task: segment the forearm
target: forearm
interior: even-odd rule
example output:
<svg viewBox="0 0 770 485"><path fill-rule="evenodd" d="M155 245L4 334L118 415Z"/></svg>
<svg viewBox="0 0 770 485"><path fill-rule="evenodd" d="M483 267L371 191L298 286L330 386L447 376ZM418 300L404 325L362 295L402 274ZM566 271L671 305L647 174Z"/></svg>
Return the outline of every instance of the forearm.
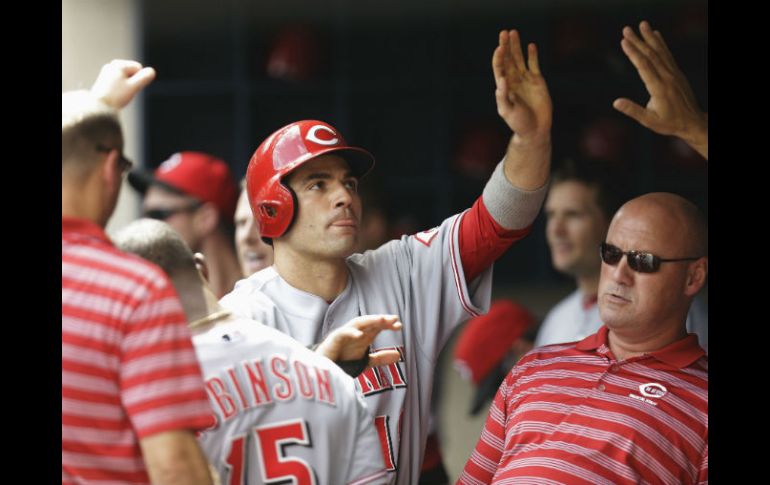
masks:
<svg viewBox="0 0 770 485"><path fill-rule="evenodd" d="M509 142L504 160L504 173L510 184L519 189L533 191L542 187L547 183L550 171L551 151L551 145L550 134L532 135L524 139L515 133Z"/></svg>
<svg viewBox="0 0 770 485"><path fill-rule="evenodd" d="M159 485L209 485L213 483L209 470L209 465L192 432L188 430L177 430L159 433L139 440L148 474L152 483Z"/></svg>
<svg viewBox="0 0 770 485"><path fill-rule="evenodd" d="M679 137L708 161L708 114L704 113L702 118L696 122L690 132Z"/></svg>
<svg viewBox="0 0 770 485"><path fill-rule="evenodd" d="M527 228L533 223L540 210L547 193L548 170L550 169L550 162L522 163L519 159L522 153L516 150L512 156L510 148L505 160L496 167L485 187L482 196L485 207L494 220L504 228L510 230L515 230ZM535 169L528 165L545 164L545 173L541 168ZM521 173L512 178L510 174L511 170L517 170ZM550 159L550 144L547 156ZM542 157L544 153L534 155Z"/></svg>

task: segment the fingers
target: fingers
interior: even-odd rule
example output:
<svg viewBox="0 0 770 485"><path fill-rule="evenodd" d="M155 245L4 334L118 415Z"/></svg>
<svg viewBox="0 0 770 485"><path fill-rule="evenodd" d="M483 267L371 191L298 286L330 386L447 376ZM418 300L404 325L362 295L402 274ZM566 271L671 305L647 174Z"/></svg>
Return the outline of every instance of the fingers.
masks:
<svg viewBox="0 0 770 485"><path fill-rule="evenodd" d="M626 98L618 98L613 103L613 107L617 110L635 120L644 126L649 128L649 120L650 114L642 107L636 103Z"/></svg>
<svg viewBox="0 0 770 485"><path fill-rule="evenodd" d="M641 34L645 42L651 49L657 57L669 70L673 71L676 69L676 65L671 54L661 36L659 32L654 32L647 21L641 21L639 29Z"/></svg>
<svg viewBox="0 0 770 485"><path fill-rule="evenodd" d="M122 71L130 75L140 70L143 66L138 61L121 59L115 59L109 62L105 67L109 66L109 67L117 69Z"/></svg>
<svg viewBox="0 0 770 485"><path fill-rule="evenodd" d="M518 72L522 72L526 70L526 65L523 56L519 34L517 30L514 29L509 32L509 55L514 69Z"/></svg>
<svg viewBox="0 0 770 485"><path fill-rule="evenodd" d="M505 73L505 66L504 53L505 49L504 44L508 40L504 41L504 36L507 40L507 31L501 31L499 37L499 45L495 49L493 53L492 60L492 64L493 74L496 80L499 78L504 77Z"/></svg>
<svg viewBox="0 0 770 485"><path fill-rule="evenodd" d="M141 69L129 78L128 83L137 91L141 90L149 84L155 79L156 75L156 71L151 67L146 67Z"/></svg>
<svg viewBox="0 0 770 485"><path fill-rule="evenodd" d="M538 54L536 45L533 42L528 45L528 67L531 73L535 75L541 75Z"/></svg>
<svg viewBox="0 0 770 485"><path fill-rule="evenodd" d="M377 332L388 329L393 330L399 330L402 326L397 315L363 315L352 320L347 324L355 328L367 332Z"/></svg>
<svg viewBox="0 0 770 485"><path fill-rule="evenodd" d="M496 100L499 114L504 114L500 111L510 103L508 94L507 83L504 77L495 77L496 85L495 96Z"/></svg>
<svg viewBox="0 0 770 485"><path fill-rule="evenodd" d="M401 357L399 351L390 349L392 350L382 350L369 354L369 360L368 367L374 367L387 365L395 363L399 361Z"/></svg>
<svg viewBox="0 0 770 485"><path fill-rule="evenodd" d="M657 94L660 84L660 78L656 70L650 62L634 44L625 37L621 42L622 49L636 69L647 90L651 94ZM625 29L631 29L627 27Z"/></svg>

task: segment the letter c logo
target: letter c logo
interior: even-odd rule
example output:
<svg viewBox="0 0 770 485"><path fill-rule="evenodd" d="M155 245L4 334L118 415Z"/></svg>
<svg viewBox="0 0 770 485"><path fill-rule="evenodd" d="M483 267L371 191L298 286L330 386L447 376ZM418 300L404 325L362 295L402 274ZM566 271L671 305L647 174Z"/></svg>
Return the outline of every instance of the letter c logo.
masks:
<svg viewBox="0 0 770 485"><path fill-rule="evenodd" d="M306 139L313 142L317 144L328 146L335 145L339 142L335 132L329 128L323 125L315 125L309 129L306 136ZM316 134L320 130L326 131L334 137L329 140L323 140L318 138Z"/></svg>

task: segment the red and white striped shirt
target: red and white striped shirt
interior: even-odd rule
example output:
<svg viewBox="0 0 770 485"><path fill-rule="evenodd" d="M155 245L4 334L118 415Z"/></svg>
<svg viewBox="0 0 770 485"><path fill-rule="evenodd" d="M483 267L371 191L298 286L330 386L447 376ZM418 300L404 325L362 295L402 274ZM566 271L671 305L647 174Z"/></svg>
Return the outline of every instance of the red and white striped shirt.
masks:
<svg viewBox="0 0 770 485"><path fill-rule="evenodd" d="M577 343L540 347L527 354L511 371L499 389L480 438L457 483L465 484L510 483L627 484L648 483L687 484L708 482L708 360L693 334L658 351L618 362L610 352L607 341L608 328L603 326L598 332Z"/></svg>
<svg viewBox="0 0 770 485"><path fill-rule="evenodd" d="M201 430L214 424L213 417L183 311L175 291L164 273L146 260L116 250L101 228L86 220L62 218L62 483L110 483L149 483L138 440L160 432L179 429Z"/></svg>

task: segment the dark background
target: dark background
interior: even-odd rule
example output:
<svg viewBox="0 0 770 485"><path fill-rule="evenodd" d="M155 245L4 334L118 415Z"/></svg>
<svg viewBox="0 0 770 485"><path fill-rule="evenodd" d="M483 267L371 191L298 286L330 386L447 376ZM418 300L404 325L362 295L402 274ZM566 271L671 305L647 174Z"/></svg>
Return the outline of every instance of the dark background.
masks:
<svg viewBox="0 0 770 485"><path fill-rule="evenodd" d="M349 1L313 2L306 0L263 2L236 0L217 2L167 0L141 3L143 63L156 67L159 77L147 90L145 114L146 165L154 167L179 150L202 150L223 158L231 165L235 177L242 178L252 152L273 130L299 119L322 119L337 127L349 143L367 148L378 159L376 168L362 186L379 195L395 232L413 232L439 224L445 218L468 207L479 194L491 170L503 155L510 132L496 113L490 58L501 29L518 28L524 41L538 44L540 63L554 102L553 146L555 163L567 156L602 157L626 174L632 195L653 191L672 191L686 196L708 213L708 164L676 140L651 133L612 109L611 102L622 95L643 105L648 101L642 82L620 48L621 29L645 19L660 30L689 81L703 110L708 111L708 3L704 1L588 1L542 0L533 2L495 1ZM530 236L509 250L495 266L496 285L565 283L569 280L552 270L540 215Z"/></svg>

